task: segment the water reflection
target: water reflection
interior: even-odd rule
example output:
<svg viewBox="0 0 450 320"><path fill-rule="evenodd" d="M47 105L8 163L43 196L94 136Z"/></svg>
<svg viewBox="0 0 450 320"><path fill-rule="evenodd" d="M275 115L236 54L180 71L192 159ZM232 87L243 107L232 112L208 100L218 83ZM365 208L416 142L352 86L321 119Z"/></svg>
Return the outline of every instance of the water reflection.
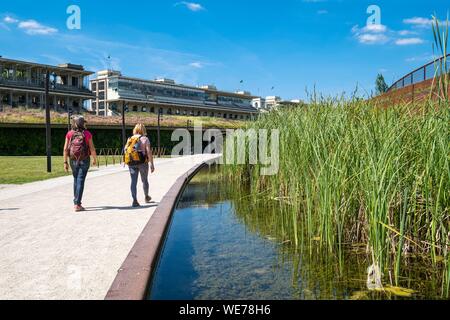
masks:
<svg viewBox="0 0 450 320"><path fill-rule="evenodd" d="M149 298L158 300L225 299L249 300L280 299L383 299L400 297L389 292L375 292L367 290L367 269L370 261L363 246L352 245L340 255L321 252L319 245L313 245L304 239L299 239L301 246L295 247L289 231L291 225L290 221L280 221L280 210L284 210L276 202L249 198L244 191L228 185L215 168L200 172L187 187L177 207L156 272L150 287ZM439 285L429 279L435 278L429 268L421 267L420 261L412 260L412 268L403 272L400 285L418 292L411 298L439 298Z"/></svg>

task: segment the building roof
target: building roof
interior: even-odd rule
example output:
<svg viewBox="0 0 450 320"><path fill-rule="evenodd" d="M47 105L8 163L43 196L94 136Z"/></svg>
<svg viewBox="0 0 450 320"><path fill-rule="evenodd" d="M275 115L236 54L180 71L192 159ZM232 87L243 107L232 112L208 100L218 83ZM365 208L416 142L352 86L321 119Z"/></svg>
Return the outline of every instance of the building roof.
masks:
<svg viewBox="0 0 450 320"><path fill-rule="evenodd" d="M84 67L80 65L71 64L69 63L61 64L57 66L43 64L31 62L4 58L0 56L0 63L5 63L13 65L21 65L33 67L39 67L45 69L47 69L54 72L57 71L63 71L67 72L68 71L70 72L82 74L87 76L90 75L94 74L94 72L84 70Z"/></svg>
<svg viewBox="0 0 450 320"><path fill-rule="evenodd" d="M230 111L239 112L243 112L258 113L257 109L253 107L245 107L234 104L226 105L201 103L200 100L198 103L192 102L194 103L181 103L153 100L155 101L142 100L134 98L128 97L122 97L118 100L114 99L108 99L108 102L125 101L139 103L144 103L156 105L162 105L176 107L192 107L205 109L210 110Z"/></svg>
<svg viewBox="0 0 450 320"><path fill-rule="evenodd" d="M167 79L162 78L154 80L150 80L146 79L123 76L119 71L107 70L103 70L98 72L97 71L98 76L104 76L108 75L110 77L118 77L125 80L144 82L160 85L164 85L168 86L188 89L223 95L240 98L245 98L249 99L258 98L258 97L250 95L246 92L238 93L219 90L214 86L210 85L206 86L193 86L175 83L175 81ZM99 80L97 79L92 79L92 81ZM165 79L167 81L161 81Z"/></svg>

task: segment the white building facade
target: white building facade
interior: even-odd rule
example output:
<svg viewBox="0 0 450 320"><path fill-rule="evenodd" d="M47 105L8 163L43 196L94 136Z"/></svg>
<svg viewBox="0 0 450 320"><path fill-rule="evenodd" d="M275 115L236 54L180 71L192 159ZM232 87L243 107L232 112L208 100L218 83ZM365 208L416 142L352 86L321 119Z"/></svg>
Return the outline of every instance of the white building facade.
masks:
<svg viewBox="0 0 450 320"><path fill-rule="evenodd" d="M129 112L158 113L170 115L177 115L211 117L217 117L236 120L248 120L253 118L258 114L258 110L252 106L252 101L255 97L246 92L238 92L234 93L222 91L213 86L196 87L177 84L173 80L165 79L148 80L126 77L117 71L105 70L97 73L97 78L91 81L91 88L98 98L92 101L91 110L98 115L107 116L122 112L123 106L127 107Z"/></svg>

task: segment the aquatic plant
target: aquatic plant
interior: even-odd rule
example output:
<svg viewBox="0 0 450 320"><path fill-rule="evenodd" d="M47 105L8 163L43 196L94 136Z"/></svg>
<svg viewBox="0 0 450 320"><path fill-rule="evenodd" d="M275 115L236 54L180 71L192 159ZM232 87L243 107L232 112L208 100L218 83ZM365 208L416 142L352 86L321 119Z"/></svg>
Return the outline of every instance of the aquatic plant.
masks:
<svg viewBox="0 0 450 320"><path fill-rule="evenodd" d="M396 105L389 108L379 108L370 101L321 99L303 107L274 111L261 117L250 126L256 129L280 129L280 169L278 175L271 177L261 177L259 165L246 166L228 165L223 170L237 185L244 182L250 186L252 197L257 201L272 201L280 207L279 214L272 222L281 226L281 232L287 234L295 247L305 243L311 248L318 246L324 251L343 257L343 249L350 244L364 244L375 268L379 268L384 275L393 275L393 282L398 283L402 267L412 254L427 257L432 267L443 271L446 282L442 288L442 294L448 294L450 218L450 115L447 105L430 100L424 108L428 112L417 112L418 105ZM442 269L442 263L446 264L446 268Z"/></svg>
<svg viewBox="0 0 450 320"><path fill-rule="evenodd" d="M280 109L261 115L257 121L249 125L253 129L276 129L280 131L280 169L277 175L269 177L259 176L261 165L226 165L223 173L238 185L243 183L249 186L254 201L270 201L279 206L278 217L269 216L273 223L281 226L282 237L289 237L295 247L306 246L312 251L318 246L321 251L338 256L342 264L345 258L344 251L347 246L353 244L364 245L367 255L372 262L368 270L375 270L393 285L397 285L407 262L412 256L419 257L440 275L442 281L441 294L448 297L450 284L450 143L449 70L447 59L448 21L445 32L441 28L442 24L434 17L433 32L436 42L435 47L444 58L436 66L435 82L439 90L436 98L435 85L431 86L430 100L419 102L398 104L385 108L379 107L375 101L356 98L326 98L314 92L308 105ZM372 281L380 283L375 277Z"/></svg>

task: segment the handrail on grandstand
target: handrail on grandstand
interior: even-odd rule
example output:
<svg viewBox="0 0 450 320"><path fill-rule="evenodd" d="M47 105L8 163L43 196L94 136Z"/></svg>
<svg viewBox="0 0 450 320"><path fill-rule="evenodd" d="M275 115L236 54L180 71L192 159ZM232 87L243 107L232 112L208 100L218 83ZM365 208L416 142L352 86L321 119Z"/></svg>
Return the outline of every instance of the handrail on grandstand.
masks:
<svg viewBox="0 0 450 320"><path fill-rule="evenodd" d="M446 57L442 57L435 60L409 73L394 83L388 90L388 92L392 91L396 89L399 89L434 78L436 76L440 76L441 70L445 70L450 71L450 62L446 58L450 57L450 53ZM447 66L442 68L438 67L442 65L443 61L446 61Z"/></svg>

